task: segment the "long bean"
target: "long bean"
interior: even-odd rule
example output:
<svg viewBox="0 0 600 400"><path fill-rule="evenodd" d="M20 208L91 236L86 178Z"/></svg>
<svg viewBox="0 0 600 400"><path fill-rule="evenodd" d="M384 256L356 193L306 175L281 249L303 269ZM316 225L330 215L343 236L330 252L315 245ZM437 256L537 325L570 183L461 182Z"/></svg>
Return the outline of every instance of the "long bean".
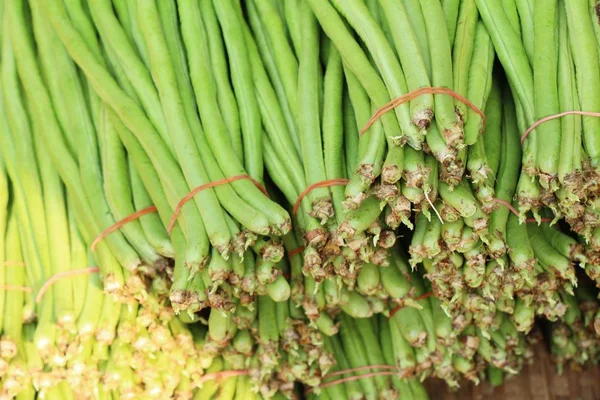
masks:
<svg viewBox="0 0 600 400"><path fill-rule="evenodd" d="M451 47L451 43L447 34L447 29L441 2L426 0L421 2L421 6L424 16L426 13L425 24L432 67L432 76L431 81L434 87L454 87L453 78L453 72ZM436 123L447 144L451 146L461 147L464 140L464 135L461 124L458 120L455 111L454 100L451 96L439 95L434 95Z"/></svg>
<svg viewBox="0 0 600 400"><path fill-rule="evenodd" d="M215 81L217 88L217 100L227 126L233 149L239 159L243 161L243 150L239 111L237 101L234 94L229 77L229 66L226 61L226 55L223 41L214 9L212 0L201 0L200 5L209 43L210 57L212 63Z"/></svg>
<svg viewBox="0 0 600 400"><path fill-rule="evenodd" d="M387 0L380 2L389 24L396 49L400 59L406 78L408 92L423 87L431 86L426 67L416 35L412 28L410 20L405 8L401 2L397 2ZM412 121L421 130L426 129L433 115L433 96L428 94L421 96L410 102Z"/></svg>
<svg viewBox="0 0 600 400"><path fill-rule="evenodd" d="M321 113L319 109L318 88L321 77L321 69L319 63L319 50L318 27L316 19L306 4L301 10L301 27L303 38L302 51L300 59L298 83L299 87L298 94L298 123L300 135L300 141L303 161L311 167L305 168L306 180L308 185L327 180L327 176L324 161L322 156L323 152L321 130L319 122ZM325 188L319 188L312 191L309 196L312 203L313 216L320 219L323 224L333 215L329 190Z"/></svg>
<svg viewBox="0 0 600 400"><path fill-rule="evenodd" d="M240 115L244 154L244 165L250 176L257 180L262 181L263 166L262 161L262 131L261 116L256 98L251 66L247 51L242 23L239 19L231 1L212 1L222 29L231 70L231 77Z"/></svg>
<svg viewBox="0 0 600 400"><path fill-rule="evenodd" d="M558 84L557 80L558 68L558 57L556 44L558 40L558 1L534 1L534 8L534 45L536 50L533 59L535 119L559 113ZM557 189L557 177L561 144L561 120L551 120L537 128L538 138L543 138L543 142L538 145L537 161L539 170L540 183L543 188L552 192Z"/></svg>
<svg viewBox="0 0 600 400"><path fill-rule="evenodd" d="M453 43L452 53L454 90L458 93L468 98L469 79L469 75L475 42L474 38L477 29L478 13L474 0L469 0L461 2L446 1L441 3L445 13L447 8L452 6L446 3L460 3L460 12L457 5L456 8L458 20L455 24L456 36L454 41L450 41ZM459 115L463 122L467 120L467 109L465 104L458 102L456 105Z"/></svg>
<svg viewBox="0 0 600 400"><path fill-rule="evenodd" d="M280 15L277 15L277 11L274 3L269 0L253 0L252 3L255 4L260 16L272 47L272 52L277 68L281 73L281 78L283 86L289 106L293 115L297 117L299 107L296 94L298 85L298 62L289 44L286 39L283 22ZM300 35L305 39L302 33L300 10L295 11L299 13L292 19L298 23L297 30L294 35ZM296 49L300 55L302 45Z"/></svg>
<svg viewBox="0 0 600 400"><path fill-rule="evenodd" d="M138 19L148 47L152 72L157 84L169 132L184 175L190 187L197 187L209 183L209 177L199 155L186 115L183 101L179 91L175 72L169 56L167 45L156 6L153 1L138 2ZM213 190L209 189L202 192L195 196L194 199L202 216L211 244L219 249L222 254L227 255L231 241L230 233L226 226L223 212Z"/></svg>
<svg viewBox="0 0 600 400"><path fill-rule="evenodd" d="M206 138L216 160L225 176L233 176L245 174L244 166L230 151L231 146L227 136L227 129L214 101L216 89L208 61L205 56L208 52L207 45L204 39L204 27L200 17L198 6L187 1L178 3L179 13L182 23L183 40L188 52L192 82ZM274 232L288 232L290 223L289 216L282 207L271 201L251 182L247 180L240 180L231 184L240 197L256 210L260 210L269 221Z"/></svg>
<svg viewBox="0 0 600 400"><path fill-rule="evenodd" d="M576 70L579 71L577 75L577 84L582 110L600 112L600 99L593 95L600 87L600 66L598 62L598 47L596 42L591 20L586 16L589 12L587 2L583 0L564 2L567 12L571 50L574 59ZM600 119L593 117L583 116L583 140L586 152L590 158L592 166L596 167L600 162L600 146L594 133L600 128Z"/></svg>
<svg viewBox="0 0 600 400"><path fill-rule="evenodd" d="M369 95L372 100L379 108L388 102L390 98L385 85L375 70L371 65L364 52L344 25L344 23L334 7L327 1L308 0L312 10L316 16L322 28L338 49L348 67L355 75ZM401 133L397 121L392 114L386 114L381 118L385 128L387 136L400 137ZM407 134L403 129L402 134Z"/></svg>

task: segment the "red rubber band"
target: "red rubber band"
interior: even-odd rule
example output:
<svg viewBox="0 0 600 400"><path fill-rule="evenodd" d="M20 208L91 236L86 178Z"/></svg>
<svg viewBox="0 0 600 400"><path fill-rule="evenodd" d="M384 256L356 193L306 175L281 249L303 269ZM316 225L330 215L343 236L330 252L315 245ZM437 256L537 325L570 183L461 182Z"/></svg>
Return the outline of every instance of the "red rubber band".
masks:
<svg viewBox="0 0 600 400"><path fill-rule="evenodd" d="M503 205L509 209L512 213L518 217L520 216L519 212L508 202L504 200L496 198L492 199L497 203Z"/></svg>
<svg viewBox="0 0 600 400"><path fill-rule="evenodd" d="M288 252L288 259L290 259L296 255L301 254L305 249L306 248L302 246L294 249Z"/></svg>
<svg viewBox="0 0 600 400"><path fill-rule="evenodd" d="M434 295L434 293L432 292L427 292L413 299L413 300L417 301L425 299L430 297ZM397 306L391 311L389 316L388 319L390 319L401 309L405 307L405 305L403 304Z"/></svg>
<svg viewBox="0 0 600 400"><path fill-rule="evenodd" d="M540 222L545 223L549 223L553 221L553 219L551 218L542 218L541 217ZM529 223L537 223L538 221L534 218L529 218L524 222Z"/></svg>
<svg viewBox="0 0 600 400"><path fill-rule="evenodd" d="M186 195L177 205L174 211L168 226L167 230L169 234L170 234L175 224L179 214L183 206L197 194L206 189L212 188L237 181L245 179L250 180L265 196L269 197L265 187L248 175L238 175L235 176L212 182L207 183L202 185L195 188Z"/></svg>
<svg viewBox="0 0 600 400"><path fill-rule="evenodd" d="M0 264L7 267L24 267L25 265L26 264L22 261L8 260Z"/></svg>
<svg viewBox="0 0 600 400"><path fill-rule="evenodd" d="M27 293L28 293L32 292L32 288L30 287L15 285L0 285L0 290L15 291L21 291Z"/></svg>
<svg viewBox="0 0 600 400"><path fill-rule="evenodd" d="M249 375L249 370L231 370L229 371L222 371L213 373L209 373L204 375L200 378L199 382L202 383L209 380L219 380L226 379L231 377Z"/></svg>
<svg viewBox="0 0 600 400"><path fill-rule="evenodd" d="M369 120L363 129L361 130L359 135L363 134L384 114L399 106L424 94L446 94L458 100L470 108L482 118L482 131L485 131L486 119L484 112L463 96L448 88L442 87L425 87L414 90L387 103L378 110Z"/></svg>
<svg viewBox="0 0 600 400"><path fill-rule="evenodd" d="M399 368L395 366L389 365L372 365L368 366L365 366L353 368L337 371L327 374L324 378L325 379L345 374L350 373L368 370L375 369L394 370L399 371Z"/></svg>
<svg viewBox="0 0 600 400"><path fill-rule="evenodd" d="M130 222L139 218L147 214L158 211L157 210L156 206L149 206L132 214L122 219L102 232L95 238L90 247L92 251L94 251L98 243L102 241L105 237L114 232L118 230L123 226Z"/></svg>
<svg viewBox="0 0 600 400"><path fill-rule="evenodd" d="M40 303L41 299L51 286L59 280L64 278L82 275L100 272L98 267L90 267L88 268L82 269L63 272L54 275L43 284L36 296L36 303Z"/></svg>
<svg viewBox="0 0 600 400"><path fill-rule="evenodd" d="M390 371L378 371L380 372L375 372L343 378L326 383L319 386L321 388L325 388L347 382L355 381L356 380L379 376L399 376L399 371L394 372ZM315 389L311 388L311 389L307 390L307 394L309 394Z"/></svg>
<svg viewBox="0 0 600 400"><path fill-rule="evenodd" d="M540 125L548 121L560 118L564 116L571 115L576 115L596 117L600 117L600 112L594 112L580 111L574 110L572 111L568 111L553 115L545 117L537 121L526 130L522 135L520 140L522 145L529 134L534 130Z"/></svg>
<svg viewBox="0 0 600 400"><path fill-rule="evenodd" d="M494 198L494 201L499 204L506 206L512 213L518 217L520 217L518 210L517 210L508 202L504 200L496 198ZM524 222L529 223L537 223L537 220L534 218L529 218ZM540 221L543 222L551 222L554 220L551 218L541 218Z"/></svg>
<svg viewBox="0 0 600 400"><path fill-rule="evenodd" d="M315 183L307 187L299 196L294 205L293 210L293 215L296 215L302 200L313 190L317 188L329 187L336 186L343 186L349 184L349 179L341 178L336 178Z"/></svg>

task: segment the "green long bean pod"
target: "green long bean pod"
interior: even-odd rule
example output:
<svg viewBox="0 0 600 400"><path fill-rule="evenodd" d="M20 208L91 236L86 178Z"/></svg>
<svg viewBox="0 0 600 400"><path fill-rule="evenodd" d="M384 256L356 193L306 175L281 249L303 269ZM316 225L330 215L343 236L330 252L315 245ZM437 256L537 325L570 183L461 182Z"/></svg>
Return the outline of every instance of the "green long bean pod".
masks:
<svg viewBox="0 0 600 400"><path fill-rule="evenodd" d="M412 346L416 348L422 347L426 344L428 335L427 330L423 321L419 310L413 307L404 307L397 311L391 319L393 324L397 324L397 326L404 339Z"/></svg>
<svg viewBox="0 0 600 400"><path fill-rule="evenodd" d="M481 110L485 107L492 83L492 73L495 56L495 52L490 37L484 24L479 22L476 28L473 53L469 72L467 97ZM479 115L469 108L467 111L467 116L465 128L465 142L470 145L474 143L481 134L483 121Z"/></svg>
<svg viewBox="0 0 600 400"><path fill-rule="evenodd" d="M297 121L297 110L292 111L290 101L298 101L296 100L288 100L283 81L291 79L297 79L297 76L286 77L286 73L291 75L291 70L287 69L279 70L273 52L266 29L257 8L253 2L249 2L247 9L249 24L252 28L252 32L244 20L247 41L254 44L270 80L282 113L287 125L287 131L296 151L300 153L300 144ZM295 26L301 31L300 19L302 2L297 0L294 9L296 14L293 16ZM294 47L298 55L301 51L301 45Z"/></svg>
<svg viewBox="0 0 600 400"><path fill-rule="evenodd" d="M116 53L119 63L122 67L146 113L147 117L161 137L170 153L174 155L174 150L172 140L168 130L167 124L158 91L153 82L150 73L150 59L147 47L139 21L138 14L139 2L130 0L130 15L135 24L135 40L138 45L138 49L144 49L139 52L134 49L134 43L130 43L114 14L109 0L103 0L89 4L89 12L102 41L108 45ZM95 35L93 31L86 34L80 33L86 40L86 46L93 46L90 50L95 53L96 57L95 61L102 62L99 45ZM57 7L56 11L61 13L65 11ZM146 64L139 57L140 52ZM87 16L87 11L81 12ZM60 32L57 28L57 33L60 37Z"/></svg>
<svg viewBox="0 0 600 400"><path fill-rule="evenodd" d="M115 221L104 193L103 186L103 174L98 143L98 137L93 120L86 103L84 90L81 84L76 67L53 30L49 22L44 19L40 5L34 1L33 8L34 32L40 55L40 70L46 79L48 92L51 98L54 112L58 117L64 115L62 119L58 118L57 122L62 125L62 131L80 132L75 136L76 152L74 158L79 167L80 180L86 200L94 212L93 216L99 226L103 228L113 225ZM140 257L137 253L139 249L143 250L143 255L147 262L154 262L157 256L143 239L139 238L142 244L137 248L128 243L122 233L118 232L105 239L120 261L127 268L135 268L140 262ZM62 172L63 179L69 184Z"/></svg>
<svg viewBox="0 0 600 400"><path fill-rule="evenodd" d="M420 2L424 15L428 15L425 19L425 26L427 33L428 44L432 66L432 74L431 81L433 86L454 88L451 44L448 34L442 6L439 1L431 0L423 0ZM443 94L438 94L434 96L435 106L435 117L437 126L445 141L448 146L462 148L465 139L462 124L458 119L455 110L455 103L454 98Z"/></svg>
<svg viewBox="0 0 600 400"><path fill-rule="evenodd" d="M496 177L495 193L497 198L510 203L515 194L521 158L521 149L518 139L518 131L514 104L512 101L512 96L507 89L502 97L504 105L502 119L502 128L500 148L500 163ZM490 232L494 238L505 243L507 239L507 224L509 217L510 210L504 206L500 206L492 212L490 223ZM495 252L491 245L490 249L500 256L503 250Z"/></svg>
<svg viewBox="0 0 600 400"><path fill-rule="evenodd" d="M375 222L382 212L381 208L379 206L379 200L374 196L369 196L362 204L360 208L350 211L344 216L344 220L338 227L338 234L343 238L350 239L366 231L373 222Z"/></svg>
<svg viewBox="0 0 600 400"><path fill-rule="evenodd" d="M383 315L378 316L379 339L386 365L395 365L396 363L394 355L394 351L392 338L390 324ZM397 376L392 376L391 379L393 385L399 393L398 394L404 398L412 400L411 392L407 382L403 379Z"/></svg>
<svg viewBox="0 0 600 400"><path fill-rule="evenodd" d="M168 49L156 4L152 1L138 2L138 20L149 51L151 70L158 88L170 136L183 173L190 188L194 188L205 184L210 181L197 149L186 113L183 98L178 86L175 70ZM196 195L194 199L200 211L211 244L217 248L221 254L227 256L229 252L231 243L231 237L226 225L223 212L213 189L208 189Z"/></svg>
<svg viewBox="0 0 600 400"><path fill-rule="evenodd" d="M543 266L547 266L554 271L562 278L576 284L575 272L572 264L570 260L555 249L547 240L544 236L541 229L533 224L528 224L527 231L534 253L538 260Z"/></svg>
<svg viewBox="0 0 600 400"><path fill-rule="evenodd" d="M386 142L381 121L376 121L373 126L359 137L358 144L358 148L357 163L351 166L353 170L349 176L350 180L345 190L346 201L344 203L345 209L356 209L366 197L367 191L381 172L383 157L386 146ZM345 67L345 74L348 87L349 97L355 112L356 120L359 130L363 126L369 118L369 114L368 110L374 110L374 106L370 103L366 92L362 87L353 72L347 67Z"/></svg>
<svg viewBox="0 0 600 400"><path fill-rule="evenodd" d="M535 7L533 2L522 0L515 0L519 19L520 21L522 41L525 50L529 59L530 64L533 66L536 46L535 45L535 21L537 17L534 9Z"/></svg>
<svg viewBox="0 0 600 400"><path fill-rule="evenodd" d="M0 285L15 284L7 281L9 272L7 268L16 268L12 266L7 265L10 260L7 255L9 247L9 235L8 231L9 219L9 199L10 195L8 179L2 155L0 153L0 264ZM6 301L8 297L6 291L2 290L0 294L0 331L1 333L4 325L5 315L9 310L5 311ZM21 304L19 308L22 308L23 301L22 297L23 293L19 292L21 299ZM20 246L20 243L10 243L10 245ZM1 134L8 134L8 132L1 131ZM15 266L20 269L22 266ZM13 221L17 217L12 217ZM24 286L21 282L19 285Z"/></svg>
<svg viewBox="0 0 600 400"><path fill-rule="evenodd" d="M111 112L110 118L127 149L145 186L148 190L153 202L156 206L163 225L167 225L173 211L169 204L177 201L172 194L161 190L161 181L153 167L151 162L132 133L127 129L116 115ZM182 250L181 256L175 258L180 259L186 270L196 270L206 263L209 250L209 244L203 227L201 218L194 204L187 204L183 207L180 224L175 225L172 235L179 231L172 243L182 240L187 249ZM183 233L188 236L184 238L179 236L182 232L182 227L186 229ZM194 229L190 229L192 220L199 225L194 225ZM169 203L164 197L169 194ZM175 244L173 244L174 252L176 253Z"/></svg>
<svg viewBox="0 0 600 400"><path fill-rule="evenodd" d="M65 8L59 3L44 3L45 14L51 21L57 33L72 57L84 71L91 85L99 96L114 110L118 117L111 116L112 121L129 151L140 151L147 160L145 165L153 165L157 172L170 204L174 208L176 204L189 190L180 170L167 146L150 121L134 100L121 89L105 67L103 62L99 60L88 44L94 42L89 39L85 40L77 30L66 14ZM208 253L208 241L204 230L198 228L203 225L197 208L190 204L183 207L180 222L186 222L183 227L189 243L189 254L196 253L191 259L196 263L203 263ZM141 174L143 163L140 158L140 163L135 162ZM125 134L130 135L127 140L123 138ZM190 231L189 227L194 225L195 229Z"/></svg>
<svg viewBox="0 0 600 400"><path fill-rule="evenodd" d="M52 165L48 155L37 146L37 158L39 162L43 190L45 211L47 216L47 231L51 271L52 275L64 273L71 269L71 252L67 208L66 193L57 172ZM52 286L54 307L54 316L57 323L69 331L74 330L75 320L75 313L73 301L73 288L72 281L68 279L63 279L58 281ZM33 123L36 130L42 128ZM42 138L36 137L37 141Z"/></svg>
<svg viewBox="0 0 600 400"><path fill-rule="evenodd" d="M354 319L342 313L341 317L340 336L346 356L348 359L351 367L354 368L368 366L370 362L367 348L361 339ZM377 398L378 389L373 378L364 378L358 380L363 388L365 394L365 398L372 399Z"/></svg>
<svg viewBox="0 0 600 400"><path fill-rule="evenodd" d="M88 261L88 250L81 233L78 227L75 214L70 204L73 201L67 196L67 208L68 215L70 240L69 238L71 252L70 256L71 266L71 270L75 270L80 269L86 266ZM88 277L85 275L71 277L73 289L73 305L75 318L78 318L84 306L88 282Z"/></svg>
<svg viewBox="0 0 600 400"><path fill-rule="evenodd" d="M556 115L560 110L558 92L558 53L557 49L558 37L558 1L548 1L536 0L533 7L534 15L534 45L536 50L533 57L534 93L534 104L535 118L540 119L549 115ZM561 120L555 120L548 121L536 128L539 142L536 156L540 183L543 188L551 192L558 190L557 177L561 147Z"/></svg>
<svg viewBox="0 0 600 400"><path fill-rule="evenodd" d="M214 101L216 89L208 60L208 51L204 32L204 28L198 6L188 0L178 3L180 16L182 23L183 41L187 50L190 65L191 79L194 89L201 119L203 124L206 140L220 168L225 176L230 177L246 173L241 162L230 153L231 145L227 136L227 130L217 106ZM289 216L283 208L270 200L251 182L247 180L240 180L230 184L237 193L248 205L261 212L268 220L274 233L286 233L290 228L290 221Z"/></svg>
<svg viewBox="0 0 600 400"><path fill-rule="evenodd" d="M404 5L400 2L386 0L380 2L390 27L393 41L406 77L407 86L408 92L423 87L431 86L426 67L416 35L413 29L407 12ZM410 103L412 121L421 131L425 131L433 116L433 95L427 94L418 97ZM414 146L413 142L409 144Z"/></svg>
<svg viewBox="0 0 600 400"><path fill-rule="evenodd" d="M510 22L510 25L520 38L521 35L521 29L518 11L517 8L516 0L502 0L503 8Z"/></svg>
<svg viewBox="0 0 600 400"><path fill-rule="evenodd" d="M160 199L156 203L161 205L157 207L158 213L153 213L142 216L139 221L145 235L149 242L158 253L164 257L170 258L174 258L174 250L170 239L166 230L166 226L161 220L161 213L169 212L170 208L159 181L158 187L153 190ZM133 195L134 206L137 211L153 205L154 201L148 192L140 175L136 167L132 157L128 157L129 171L129 178Z"/></svg>
<svg viewBox="0 0 600 400"><path fill-rule="evenodd" d="M518 270L531 270L535 264L535 255L529 239L527 228L524 224L520 224L517 216L509 213L506 230L506 237L508 248L508 254L512 263L513 263Z"/></svg>
<svg viewBox="0 0 600 400"><path fill-rule="evenodd" d="M567 13L571 51L577 72L577 84L582 111L600 111L600 100L591 94L600 89L600 66L598 62L598 47L596 42L591 20L589 18L589 9L586 1L564 2ZM583 116L583 139L585 150L590 158L593 167L597 166L600 161L600 146L593 132L597 131L600 124L599 118Z"/></svg>
<svg viewBox="0 0 600 400"><path fill-rule="evenodd" d="M2 144L3 158L12 183L16 199L15 206L21 228L23 254L27 253L33 247L39 249L34 258L29 257L30 264L26 270L32 285L37 291L44 275L44 265L48 265L48 250L46 232L47 232L41 181L34 148L32 131L21 99L22 95L17 84L18 80L15 60L10 37L9 9L4 14L2 53L2 130L0 137ZM33 225L38 229L32 230Z"/></svg>
<svg viewBox="0 0 600 400"><path fill-rule="evenodd" d="M258 104L255 93L251 66L247 51L242 23L238 18L233 2L225 1L212 1L222 29L229 60L231 78L235 95L237 99L241 125L244 154L243 162L246 170L255 180L262 181L263 168L262 153L262 122Z"/></svg>
<svg viewBox="0 0 600 400"><path fill-rule="evenodd" d="M486 124L486 131L483 136L484 147L488 165L490 169L491 176L497 178L503 152L503 135L502 137L503 115L502 90L497 79L493 79L491 89L485 106ZM502 151L498 151L500 148Z"/></svg>
<svg viewBox="0 0 600 400"><path fill-rule="evenodd" d="M151 149L145 148L153 158L158 153L162 153L161 163L153 162L158 171L162 173L170 169L169 179L163 179L175 187L182 194L173 196L180 199L189 189L184 189L177 177L182 175L173 168L173 163L168 162L171 156L156 132L136 104L119 88L103 66L95 57L92 52L66 16L64 8L57 4L50 4L44 3L46 15L50 18L56 31L71 54L81 67L82 64L87 77L91 78L92 84L100 96L110 104L123 117L125 122L139 134L139 138L145 137L146 143L158 140L159 144ZM123 105L128 109L127 115L123 114ZM105 82L99 86L98 80ZM131 124L135 119L136 123Z"/></svg>
<svg viewBox="0 0 600 400"><path fill-rule="evenodd" d="M348 359L348 358L341 341L341 336L338 335L324 338L326 347L334 356L339 366L339 370L347 370L353 367ZM351 380L343 383L343 387L344 387L349 399L361 399L365 397L364 389L362 388L361 383L357 380Z"/></svg>
<svg viewBox="0 0 600 400"><path fill-rule="evenodd" d="M479 16L474 0L466 0L468 1L456 2L446 1L441 3L445 12L446 10L444 3L456 3L460 4L460 12L457 5L456 9L458 13L458 21L454 23L456 34L455 38L451 43L453 44L452 53L454 91L469 99L468 91L469 83L470 67L476 40L472 40L476 37L477 23ZM457 112L463 123L467 121L467 106L461 102L456 103Z"/></svg>
<svg viewBox="0 0 600 400"><path fill-rule="evenodd" d="M356 116L350 97L347 90L344 92L343 105L343 109L342 113L343 117L343 129L344 133L343 142L344 146L345 170L346 176L352 176L354 169L358 162L358 146L360 138L359 137Z"/></svg>
<svg viewBox="0 0 600 400"><path fill-rule="evenodd" d="M402 0L406 9L411 24L417 39L429 78L432 79L432 65L425 22L425 18L419 0Z"/></svg>
<svg viewBox="0 0 600 400"><path fill-rule="evenodd" d="M19 232L18 219L16 213L12 212L8 217L7 224L7 229L3 231L2 247L3 261L3 284L9 285L22 286L26 284L25 266L17 265L18 263L23 261L22 246ZM22 339L23 320L23 311L26 293L20 291L10 292L3 291L2 296L3 308L2 306L3 316L2 333L5 338L12 341L17 347ZM5 261L12 261L16 266L7 266Z"/></svg>
<svg viewBox="0 0 600 400"><path fill-rule="evenodd" d="M197 145L199 153L207 172L210 181L217 181L225 178L206 140L206 136L202 131L188 71L185 51L177 23L175 5L169 2L160 2L161 19L166 20L163 25L167 34L167 42L171 54L175 54L172 59L184 104L186 115L192 131L197 133L193 135ZM263 234L269 230L266 216L261 214L256 207L252 207L240 198L230 185L220 185L215 188L215 193L221 204L232 216L248 229L254 232ZM206 63L207 72L212 68ZM208 43L204 48L208 54ZM262 180L262 175L255 177ZM225 129L224 122L220 127Z"/></svg>
<svg viewBox="0 0 600 400"><path fill-rule="evenodd" d="M579 109L577 88L574 63L569 39L567 15L566 10L561 1L559 7L558 62L558 96L560 111L562 112ZM572 181L578 177L576 167L574 164L574 154L576 150L580 148L581 143L576 143L576 139L581 135L582 125L582 121L581 116L575 115L569 115L561 118L561 135L560 154L558 168L558 179L560 183L564 188L568 200L571 194L575 194L577 184ZM563 197L558 192L556 196ZM579 199L573 198L574 201Z"/></svg>
<svg viewBox="0 0 600 400"><path fill-rule="evenodd" d="M395 365L400 368L401 372L409 376L415 372L416 364L415 348L405 339L401 332L398 324L393 321L394 317L387 323L389 324L394 352Z"/></svg>
<svg viewBox="0 0 600 400"><path fill-rule="evenodd" d="M541 223L541 229L546 239L552 246L556 250L564 257L570 260L581 262L581 266L585 265L586 258L583 250L583 246L574 239L556 228L551 226L547 223Z"/></svg>
<svg viewBox="0 0 600 400"><path fill-rule="evenodd" d="M440 197L446 202L457 210L463 218L468 218L474 215L477 210L477 201L473 195L471 188L463 182L452 191L446 183L442 182L440 184Z"/></svg>
<svg viewBox="0 0 600 400"><path fill-rule="evenodd" d="M375 105L380 107L387 103L390 99L387 89L376 70L371 65L367 57L345 25L340 16L332 5L328 1L312 0L308 0L308 3L320 23L321 27L340 52L345 64L354 74L364 88ZM399 137L403 134L408 134L404 130L400 133L400 128L396 119L391 113L387 113L381 117L387 136L395 137ZM378 140L374 134L370 140ZM406 121L410 124L410 118Z"/></svg>
<svg viewBox="0 0 600 400"><path fill-rule="evenodd" d="M366 5L359 1L354 0L346 1L332 0L334 4L347 19L350 24L363 40L380 72L390 97L397 98L407 93L408 89L404 73L391 47L377 23L369 11ZM418 99L414 115L409 104L405 103L395 108L395 114L404 136L415 137L417 127L425 127L429 125L432 116L431 111L431 98L429 98L429 107L425 102L421 104ZM392 137L400 136L394 131L388 131L386 126L386 135ZM376 101L377 106L383 106ZM415 120L416 124L410 123ZM366 91L370 89L365 86Z"/></svg>
<svg viewBox="0 0 600 400"><path fill-rule="evenodd" d="M355 325L360 337L365 345L367 359L370 365L385 365L386 361L376 328L378 328L374 317L369 319L355 319ZM379 393L384 396L389 396L393 394L389 377L385 376L377 376L375 380Z"/></svg>
<svg viewBox="0 0 600 400"><path fill-rule="evenodd" d="M132 183L129 179L126 153L121 141L110 120L105 105L103 105L99 125L98 140L101 152L103 183L103 188L109 206L116 220L120 220L132 214L136 211L133 198ZM122 227L123 233L127 239L138 252L143 260L150 265L157 263L161 258L146 238L139 221L132 221Z"/></svg>
<svg viewBox="0 0 600 400"><path fill-rule="evenodd" d="M510 20L503 10L501 0L485 1L487 0L476 0L477 6L481 17L486 27L494 45L494 48L506 72L516 97L523 108L523 114L526 126L534 123L533 75L525 49L517 32L512 28ZM529 141L533 141L531 134Z"/></svg>
<svg viewBox="0 0 600 400"><path fill-rule="evenodd" d="M229 77L229 65L226 59L226 54L220 28L215 12L212 0L201 0L200 6L209 44L210 58L212 64L216 87L217 87L217 100L226 125L234 152L239 159L243 161L243 145L238 106Z"/></svg>
<svg viewBox="0 0 600 400"><path fill-rule="evenodd" d="M285 26L280 15L278 15L275 5L278 2L274 2L267 0L252 0L259 14L271 46L274 60L278 71L280 71L281 80L289 107L294 116L298 116L299 105L297 100L298 76L298 62L289 43L286 39ZM305 40L302 30L300 14L296 14L292 20L297 23L296 31L295 35L300 35ZM297 55L301 54L302 40L298 42ZM298 8L295 11L300 12Z"/></svg>
<svg viewBox="0 0 600 400"><path fill-rule="evenodd" d="M319 83L322 78L319 60L319 49L318 26L315 17L306 4L302 9L300 17L303 36L303 41L299 66L298 89L298 122L303 162L307 165L305 169L306 181L309 185L325 181L327 177L323 155L322 133L320 123L321 110L319 108ZM307 196L312 203L312 211L310 215L321 220L322 225L333 216L333 211L330 194L328 188L317 188Z"/></svg>
<svg viewBox="0 0 600 400"><path fill-rule="evenodd" d="M266 136L263 140L263 144L267 147L266 141L269 140L273 148L276 149L278 154L286 160L284 164L284 169L292 179L298 193L306 188L306 184L299 152L298 138L290 133L285 114L283 109L278 103L278 97L276 92L268 77L264 62L261 58L255 40L253 39L249 29L244 22L246 42L249 48L249 54L251 62L260 111L263 116L263 120Z"/></svg>
<svg viewBox="0 0 600 400"><path fill-rule="evenodd" d="M333 46L329 50L329 56L326 62L326 69L324 79L324 90L322 128L323 140L324 162L327 179L333 179L340 178L345 176L345 172L343 156L344 127L343 100L343 73L342 60L338 51ZM334 212L339 223L343 217L342 203L344 200L344 188L341 186L330 187L332 195Z"/></svg>

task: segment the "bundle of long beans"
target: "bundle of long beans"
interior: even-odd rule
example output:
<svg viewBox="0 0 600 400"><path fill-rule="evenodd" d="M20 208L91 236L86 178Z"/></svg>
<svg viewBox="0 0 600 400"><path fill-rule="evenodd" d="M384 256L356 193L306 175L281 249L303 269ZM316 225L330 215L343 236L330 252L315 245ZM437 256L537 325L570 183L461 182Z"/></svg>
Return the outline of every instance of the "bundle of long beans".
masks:
<svg viewBox="0 0 600 400"><path fill-rule="evenodd" d="M596 364L600 363L599 344L599 336L595 328L596 318L599 308L597 300L598 292L587 282L583 281L582 286L576 289L574 295L563 294L564 301L569 306L563 319L548 324L547 331L549 337L551 354L554 361L561 372L565 366L581 367L586 364Z"/></svg>
<svg viewBox="0 0 600 400"><path fill-rule="evenodd" d="M552 353L558 364L597 362L600 314L595 284L600 286L597 150L600 24L587 0L520 1L500 0L176 0L0 0L0 398L35 398L36 393L53 398L294 398L428 398L419 381L435 376L456 388L461 380L500 382L519 371L531 356L527 336L539 316L545 320Z"/></svg>
<svg viewBox="0 0 600 400"><path fill-rule="evenodd" d="M600 111L600 105L596 99L600 83L598 71L598 21L589 2L579 1L571 2L558 0L546 3L538 2L477 2L483 21L493 27L490 33L518 103L519 124L522 134L523 164L518 191L518 207L523 217L530 209L538 219L540 207L547 206L553 211L555 221L563 217L573 230L591 244L591 259L595 258L597 221L595 203L598 191L597 178L597 154L596 133L599 119L593 116Z"/></svg>

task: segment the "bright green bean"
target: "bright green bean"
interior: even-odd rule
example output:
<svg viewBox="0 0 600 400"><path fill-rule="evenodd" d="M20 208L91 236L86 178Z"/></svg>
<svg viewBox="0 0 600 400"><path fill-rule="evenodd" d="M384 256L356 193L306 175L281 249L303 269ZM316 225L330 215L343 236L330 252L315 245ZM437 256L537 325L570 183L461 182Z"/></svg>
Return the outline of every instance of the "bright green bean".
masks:
<svg viewBox="0 0 600 400"><path fill-rule="evenodd" d="M558 43L558 1L550 1L534 0L534 45L536 50L533 59L534 87L534 107L536 120L550 115L556 115L560 110L559 103L557 78L559 61L556 43ZM554 192L558 188L556 183L561 147L561 120L550 120L536 128L538 137L537 156L540 183L544 189Z"/></svg>

